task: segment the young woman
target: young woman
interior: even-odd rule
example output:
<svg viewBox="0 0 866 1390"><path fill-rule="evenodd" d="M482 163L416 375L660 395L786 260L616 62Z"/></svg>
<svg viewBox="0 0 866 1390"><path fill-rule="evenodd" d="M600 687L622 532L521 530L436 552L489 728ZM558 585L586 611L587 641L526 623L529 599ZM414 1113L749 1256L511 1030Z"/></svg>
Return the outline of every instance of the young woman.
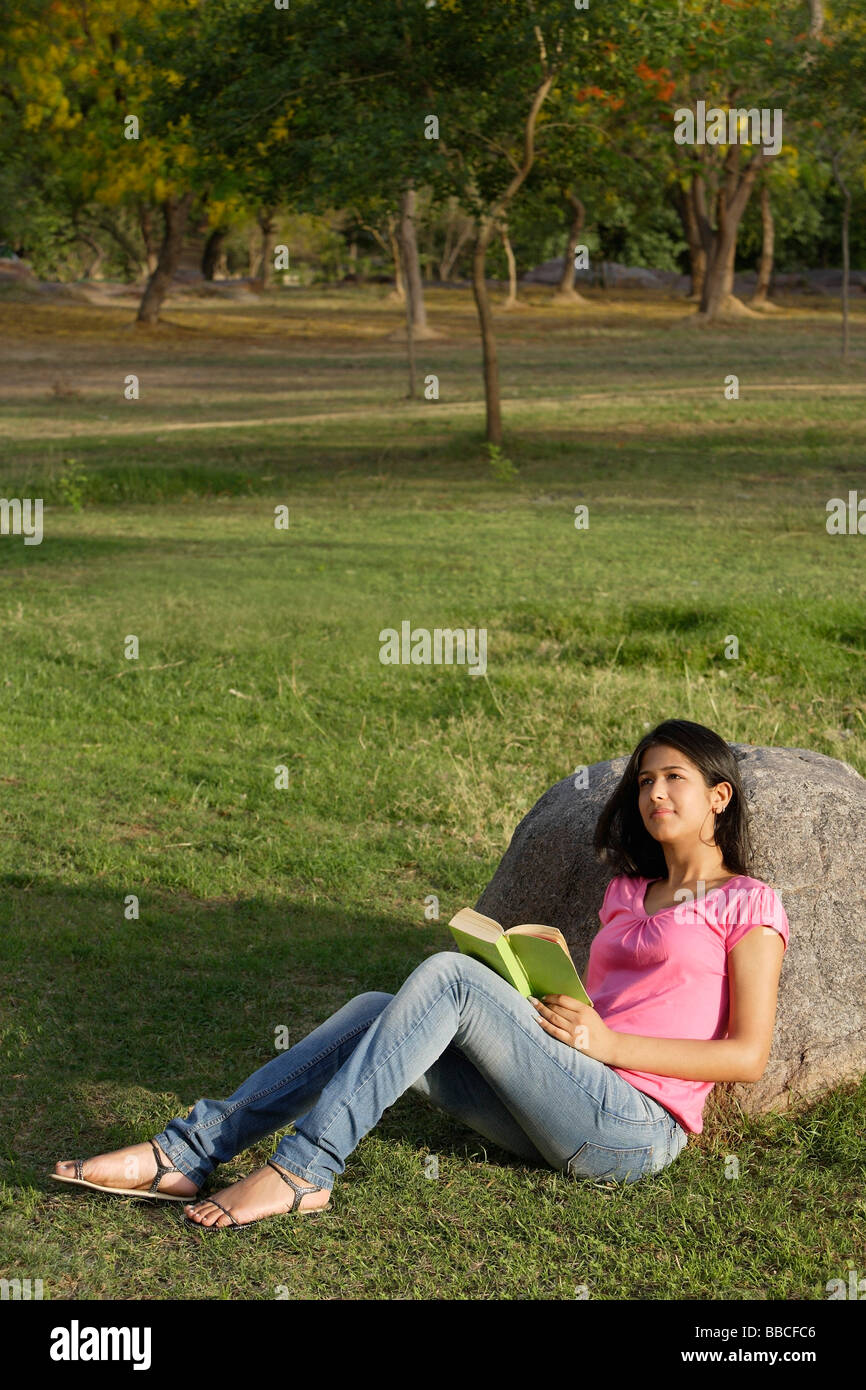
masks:
<svg viewBox="0 0 866 1390"><path fill-rule="evenodd" d="M185 1202L186 1220L206 1231L237 1230L275 1215L323 1210L351 1152L401 1094L410 1088L488 1139L531 1163L598 1180L633 1182L666 1167L701 1128L704 1102L715 1081L755 1082L763 1073L771 1049L779 975L790 929L776 891L749 875L751 852L746 807L737 762L723 738L692 721L667 720L642 737L597 822L593 848L617 871L605 893L585 981L593 1007L562 995L528 1001L480 961L451 950L432 954L409 975L396 995L373 991L355 996L306 1038L262 1066L226 1100L201 1099L184 1118L173 1118L153 1140L91 1159L57 1162L52 1176L90 1189ZM262 1168L209 1198L190 1201L216 1166L290 1121L295 1125Z"/></svg>

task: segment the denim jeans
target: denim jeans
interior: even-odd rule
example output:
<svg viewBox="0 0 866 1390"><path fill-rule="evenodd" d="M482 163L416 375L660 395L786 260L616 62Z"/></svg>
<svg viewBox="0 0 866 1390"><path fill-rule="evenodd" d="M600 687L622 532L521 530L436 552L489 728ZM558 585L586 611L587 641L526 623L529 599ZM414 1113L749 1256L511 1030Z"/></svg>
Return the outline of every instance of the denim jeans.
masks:
<svg viewBox="0 0 866 1390"><path fill-rule="evenodd" d="M264 1136L293 1122L295 1132L282 1138L272 1156L275 1162L312 1185L331 1189L352 1151L402 1093L410 1089L497 1145L531 1163L599 1181L632 1182L665 1168L687 1144L687 1134L670 1112L604 1064L545 1032L531 1003L481 961L447 949L424 959L395 994L372 992L358 994L302 1040L265 1063L225 1100L200 1099L185 1118L174 1118L155 1139L177 1168L200 1186L212 1170Z"/></svg>

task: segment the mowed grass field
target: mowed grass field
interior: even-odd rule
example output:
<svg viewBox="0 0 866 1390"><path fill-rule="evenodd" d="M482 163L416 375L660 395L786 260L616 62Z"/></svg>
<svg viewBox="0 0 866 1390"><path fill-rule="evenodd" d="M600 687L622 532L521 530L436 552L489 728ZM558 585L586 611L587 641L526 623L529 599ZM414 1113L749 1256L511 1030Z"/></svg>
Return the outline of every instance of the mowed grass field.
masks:
<svg viewBox="0 0 866 1390"><path fill-rule="evenodd" d="M711 1123L659 1177L613 1191L528 1166L407 1093L353 1152L326 1214L209 1242L182 1227L180 1210L61 1188L46 1177L57 1158L89 1155L148 1138L203 1096L225 1096L274 1053L276 1028L298 1040L361 990L396 990L419 960L450 945L447 918L480 895L519 820L548 786L581 765L629 752L650 725L668 716L696 719L733 741L812 748L866 771L866 538L826 533L827 500L866 490L866 304L854 303L851 361L841 364L837 305L792 299L778 315L701 330L684 302L650 294L592 295L585 310L560 309L539 289L523 311L498 316L508 467L492 465L484 446L480 353L469 292L430 291L427 309L442 338L417 345L419 377L438 376L439 400L407 401L401 312L377 289L275 292L252 304L173 300L158 331L136 331L131 300L105 306L1 297L3 449L0 496L45 498L43 544L0 536L0 847L3 1016L0 1272L43 1281L45 1298L124 1299L310 1299L575 1299L582 1286L592 1299L823 1300L827 1281L866 1268L866 1083L852 1084L795 1114ZM414 627L487 629L487 669L382 665L379 633L408 619ZM251 1149L212 1176L210 1191L263 1163L277 1141ZM439 897L439 921L424 919L427 895ZM123 399L128 375L139 378L139 400ZM277 506L289 507L289 529L274 528ZM724 397L728 375L739 377L739 400ZM740 1178L726 1179L726 1156L739 1159Z"/></svg>

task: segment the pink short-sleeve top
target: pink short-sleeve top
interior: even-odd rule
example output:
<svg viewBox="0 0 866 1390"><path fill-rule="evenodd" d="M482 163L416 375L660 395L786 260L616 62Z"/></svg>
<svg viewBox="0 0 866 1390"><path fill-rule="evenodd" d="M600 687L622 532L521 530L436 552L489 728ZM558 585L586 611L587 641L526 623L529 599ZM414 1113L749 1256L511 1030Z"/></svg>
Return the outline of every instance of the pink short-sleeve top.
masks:
<svg viewBox="0 0 866 1390"><path fill-rule="evenodd" d="M727 955L753 927L768 927L780 933L787 949L790 925L778 894L769 885L748 876L737 876L705 895L687 899L647 916L644 910L644 895L652 879L621 874L609 882L599 913L601 927L592 941L585 984L597 1012L612 1031L653 1037L710 1040L727 1036L729 997ZM714 1083L638 1072L616 1067L614 1071L669 1110L688 1132L701 1133L704 1102Z"/></svg>

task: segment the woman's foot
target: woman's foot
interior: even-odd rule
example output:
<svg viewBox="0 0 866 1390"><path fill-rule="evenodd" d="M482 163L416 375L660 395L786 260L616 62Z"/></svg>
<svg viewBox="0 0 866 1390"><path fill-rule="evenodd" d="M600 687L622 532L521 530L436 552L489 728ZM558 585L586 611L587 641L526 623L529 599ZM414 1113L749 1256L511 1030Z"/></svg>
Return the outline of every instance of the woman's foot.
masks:
<svg viewBox="0 0 866 1390"><path fill-rule="evenodd" d="M274 1169L266 1165L242 1180L214 1194L216 1200L229 1210L238 1225L254 1224L259 1219L291 1211L321 1209L330 1203L330 1189L318 1187L315 1192L306 1193L299 1199ZM206 1198L198 1203L185 1205L184 1212L189 1219L204 1226L226 1226L231 1224L229 1216ZM284 1170L301 1186L312 1186L288 1170ZM296 1205L291 1207L293 1199Z"/></svg>
<svg viewBox="0 0 866 1390"><path fill-rule="evenodd" d="M143 1143L93 1157L84 1162L81 1175L87 1182L106 1187L148 1191L158 1171L152 1142L148 1141ZM158 1186L158 1191L163 1194L179 1196L194 1196L199 1186L181 1173L173 1172L164 1174ZM76 1177L73 1161L60 1161L55 1164L54 1173L63 1177ZM157 1144L160 1161L168 1167L175 1167Z"/></svg>

